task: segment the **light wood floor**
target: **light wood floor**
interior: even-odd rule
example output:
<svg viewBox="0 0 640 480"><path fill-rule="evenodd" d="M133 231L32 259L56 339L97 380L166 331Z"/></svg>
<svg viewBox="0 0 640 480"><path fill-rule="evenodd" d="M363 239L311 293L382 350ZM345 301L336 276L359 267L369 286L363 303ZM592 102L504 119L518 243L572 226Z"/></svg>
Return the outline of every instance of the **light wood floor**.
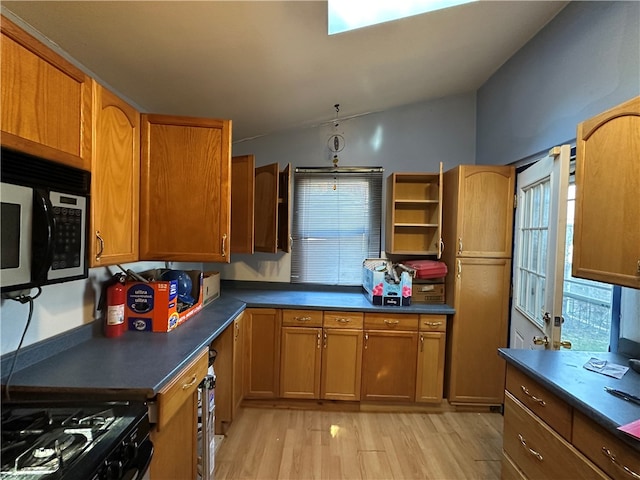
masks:
<svg viewBox="0 0 640 480"><path fill-rule="evenodd" d="M455 412L433 413L383 413L244 408L234 421L217 451L215 461L215 480L248 479L385 479L500 479L503 416L498 413Z"/></svg>

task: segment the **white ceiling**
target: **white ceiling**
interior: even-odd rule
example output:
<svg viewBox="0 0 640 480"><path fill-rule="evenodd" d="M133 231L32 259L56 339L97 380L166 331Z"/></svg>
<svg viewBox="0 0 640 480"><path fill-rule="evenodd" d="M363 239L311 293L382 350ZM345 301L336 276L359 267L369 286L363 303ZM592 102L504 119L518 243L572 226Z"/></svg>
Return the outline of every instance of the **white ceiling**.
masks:
<svg viewBox="0 0 640 480"><path fill-rule="evenodd" d="M569 2L563 1L482 1L328 37L326 1L43 1L2 1L2 12L8 10L49 39L90 71L94 76L146 112L233 119L233 141L334 120L336 113L333 105L339 102L341 119L440 97L475 91Z"/></svg>

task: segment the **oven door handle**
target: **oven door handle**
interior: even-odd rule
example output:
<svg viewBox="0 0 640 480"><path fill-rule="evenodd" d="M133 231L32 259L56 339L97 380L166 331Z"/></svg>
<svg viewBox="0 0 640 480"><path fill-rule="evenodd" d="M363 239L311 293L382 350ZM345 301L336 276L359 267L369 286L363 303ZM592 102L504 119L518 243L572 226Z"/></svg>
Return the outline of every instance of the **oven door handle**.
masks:
<svg viewBox="0 0 640 480"><path fill-rule="evenodd" d="M152 440L147 439L138 447L137 454L132 463L122 477L123 480L142 480L149 469L154 450Z"/></svg>

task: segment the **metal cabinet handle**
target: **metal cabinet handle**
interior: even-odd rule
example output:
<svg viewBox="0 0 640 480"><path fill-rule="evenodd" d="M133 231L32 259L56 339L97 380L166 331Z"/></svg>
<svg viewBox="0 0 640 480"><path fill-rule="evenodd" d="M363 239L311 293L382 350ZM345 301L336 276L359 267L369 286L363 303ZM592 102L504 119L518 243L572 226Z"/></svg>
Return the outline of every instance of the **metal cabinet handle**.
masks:
<svg viewBox="0 0 640 480"><path fill-rule="evenodd" d="M351 319L349 318L342 317L338 318L335 318L335 321L339 323L346 324L351 322Z"/></svg>
<svg viewBox="0 0 640 480"><path fill-rule="evenodd" d="M444 253L445 248L445 244L443 239L441 237L440 240L440 254Z"/></svg>
<svg viewBox="0 0 640 480"><path fill-rule="evenodd" d="M433 327L437 327L442 325L444 323L440 321L436 322L426 321L423 324L426 326Z"/></svg>
<svg viewBox="0 0 640 480"><path fill-rule="evenodd" d="M635 479L640 480L640 474L635 472L625 465L620 464L617 460L615 455L605 446L603 446L602 451L603 455L609 459L611 463L612 463L618 468L622 470L630 476Z"/></svg>
<svg viewBox="0 0 640 480"><path fill-rule="evenodd" d="M424 335L422 334L420 334L420 351L423 352L424 350Z"/></svg>
<svg viewBox="0 0 640 480"><path fill-rule="evenodd" d="M303 317L294 317L294 320L301 322L307 322L311 320L311 317L307 316Z"/></svg>
<svg viewBox="0 0 640 480"><path fill-rule="evenodd" d="M192 377L191 381L182 385L182 389L185 390L193 386L197 381L197 376L195 373Z"/></svg>
<svg viewBox="0 0 640 480"><path fill-rule="evenodd" d="M364 349L367 349L368 347L368 340L369 336L368 333L365 333L364 338Z"/></svg>
<svg viewBox="0 0 640 480"><path fill-rule="evenodd" d="M543 400L531 394L528 390L524 385L521 385L522 392L536 402L542 407L546 406L546 402Z"/></svg>
<svg viewBox="0 0 640 480"><path fill-rule="evenodd" d="M225 257L226 255L226 243L227 235L225 232L222 237L222 242L221 253L222 257Z"/></svg>
<svg viewBox="0 0 640 480"><path fill-rule="evenodd" d="M96 260L100 260L102 255L104 251L104 240L101 236L100 232L96 230L96 237L99 243L99 250L96 255L95 258Z"/></svg>
<svg viewBox="0 0 640 480"><path fill-rule="evenodd" d="M321 333L319 332L317 332L317 348L319 349L321 346Z"/></svg>
<svg viewBox="0 0 640 480"><path fill-rule="evenodd" d="M530 454L540 461L543 461L543 456L538 452L528 447L525 440L521 434L518 434L518 438L522 446L529 451Z"/></svg>
<svg viewBox="0 0 640 480"><path fill-rule="evenodd" d="M400 321L396 319L397 320L394 320L384 319L384 323L388 326L394 327L398 325Z"/></svg>
<svg viewBox="0 0 640 480"><path fill-rule="evenodd" d="M327 333L325 332L323 332L323 346L326 350L327 346Z"/></svg>
<svg viewBox="0 0 640 480"><path fill-rule="evenodd" d="M234 325L235 331L234 339L237 340L239 335L239 324L237 323Z"/></svg>
<svg viewBox="0 0 640 480"><path fill-rule="evenodd" d="M461 254L463 250L462 238L460 237L459 236L458 243L458 253Z"/></svg>
<svg viewBox="0 0 640 480"><path fill-rule="evenodd" d="M457 278L460 279L461 277L461 270L462 272L461 265L461 261L459 260L457 260Z"/></svg>

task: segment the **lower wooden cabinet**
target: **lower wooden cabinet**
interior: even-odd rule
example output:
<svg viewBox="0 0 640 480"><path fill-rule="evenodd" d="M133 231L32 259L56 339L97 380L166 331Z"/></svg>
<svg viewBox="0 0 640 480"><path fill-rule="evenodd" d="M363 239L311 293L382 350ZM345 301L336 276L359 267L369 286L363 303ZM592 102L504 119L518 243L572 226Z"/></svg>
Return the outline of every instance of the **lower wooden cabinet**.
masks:
<svg viewBox="0 0 640 480"><path fill-rule="evenodd" d="M154 446L154 453L150 467L150 476L152 480L174 478L195 479L197 474L197 435L198 413L198 386L207 373L208 363L208 349L205 349L188 365L157 395L153 404L154 415L151 433L151 440Z"/></svg>
<svg viewBox="0 0 640 480"><path fill-rule="evenodd" d="M416 366L418 334L418 315L365 313L362 379L362 401L414 402L415 398L416 384Z"/></svg>
<svg viewBox="0 0 640 480"><path fill-rule="evenodd" d="M447 319L445 315L420 315L419 322L416 386L415 401L421 403L440 403L443 398L443 387L445 360Z"/></svg>
<svg viewBox="0 0 640 480"><path fill-rule="evenodd" d="M322 399L329 400L359 401L361 397L361 377L362 367L363 333L362 329L348 328L331 328L325 327L323 333L323 344L321 378L321 390L320 395Z"/></svg>
<svg viewBox="0 0 640 480"><path fill-rule="evenodd" d="M322 344L322 328L302 327L282 327L280 381L280 398L317 399L320 394L320 379Z"/></svg>
<svg viewBox="0 0 640 480"><path fill-rule="evenodd" d="M640 477L640 458L635 450L614 436L585 415L568 404L512 365L508 365L507 371L504 412L502 479L554 479L565 478L626 480Z"/></svg>
<svg viewBox="0 0 640 480"><path fill-rule="evenodd" d="M243 320L244 332L244 355L243 378L244 382L243 389L245 398L261 399L279 397L281 323L282 310L272 309L250 308L245 310L245 315Z"/></svg>

